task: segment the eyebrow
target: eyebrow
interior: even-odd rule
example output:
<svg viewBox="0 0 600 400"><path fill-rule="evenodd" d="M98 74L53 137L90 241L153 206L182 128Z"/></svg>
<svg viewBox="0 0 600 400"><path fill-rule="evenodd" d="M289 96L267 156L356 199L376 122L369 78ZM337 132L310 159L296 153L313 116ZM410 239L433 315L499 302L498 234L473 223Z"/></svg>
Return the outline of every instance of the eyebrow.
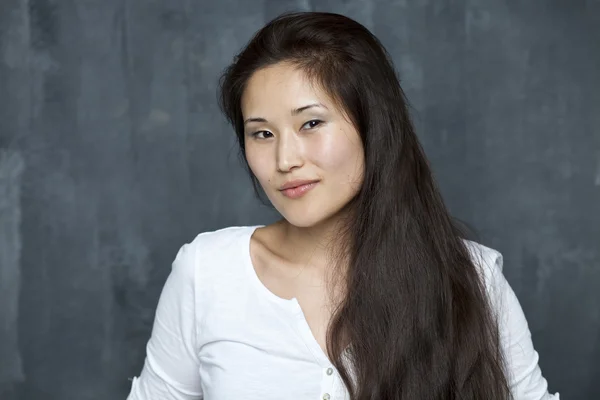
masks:
<svg viewBox="0 0 600 400"><path fill-rule="evenodd" d="M308 109L316 107L321 107L327 109L327 107L320 103L313 103L315 104L311 104L294 109L291 110L291 116L295 116L299 114ZM257 117L253 118L249 118L244 121L244 125L245 125L250 122L263 122L261 123L269 122L264 118Z"/></svg>

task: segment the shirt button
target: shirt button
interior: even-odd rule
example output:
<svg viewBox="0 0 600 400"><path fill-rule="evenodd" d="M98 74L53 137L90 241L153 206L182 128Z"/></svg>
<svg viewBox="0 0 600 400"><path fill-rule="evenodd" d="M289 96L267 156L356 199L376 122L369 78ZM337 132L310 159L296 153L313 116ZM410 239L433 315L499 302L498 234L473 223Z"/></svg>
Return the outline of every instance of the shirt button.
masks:
<svg viewBox="0 0 600 400"><path fill-rule="evenodd" d="M333 373L333 368L330 367L329 369L328 367L326 371L327 375L332 375Z"/></svg>
<svg viewBox="0 0 600 400"><path fill-rule="evenodd" d="M322 398L324 400L328 400L330 399L330 395L327 393L325 393Z"/></svg>

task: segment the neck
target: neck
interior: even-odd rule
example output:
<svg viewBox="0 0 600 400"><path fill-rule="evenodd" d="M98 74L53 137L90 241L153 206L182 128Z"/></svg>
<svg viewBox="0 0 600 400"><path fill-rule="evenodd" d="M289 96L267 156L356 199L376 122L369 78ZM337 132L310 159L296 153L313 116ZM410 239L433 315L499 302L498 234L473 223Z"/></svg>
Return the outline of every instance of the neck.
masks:
<svg viewBox="0 0 600 400"><path fill-rule="evenodd" d="M286 258L292 263L320 270L327 270L331 265L331 251L340 245L340 218L320 222L319 224L308 227L300 227L293 225L283 218L276 223L280 230L280 249L286 254Z"/></svg>

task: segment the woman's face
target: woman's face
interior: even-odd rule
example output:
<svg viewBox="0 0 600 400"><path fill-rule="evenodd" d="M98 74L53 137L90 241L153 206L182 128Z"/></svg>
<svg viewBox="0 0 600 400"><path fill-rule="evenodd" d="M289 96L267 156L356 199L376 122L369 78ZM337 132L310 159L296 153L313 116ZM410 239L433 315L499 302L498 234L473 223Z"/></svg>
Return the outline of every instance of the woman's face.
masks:
<svg viewBox="0 0 600 400"><path fill-rule="evenodd" d="M333 217L356 195L362 184L364 163L364 151L358 132L326 94L315 86L311 85L302 72L289 64L280 63L257 71L251 77L243 94L241 104L245 127L245 150L250 169L257 178L272 204L289 223L299 227L310 227ZM293 180L318 180L313 186L300 197L294 197L292 193L280 191L281 186Z"/></svg>

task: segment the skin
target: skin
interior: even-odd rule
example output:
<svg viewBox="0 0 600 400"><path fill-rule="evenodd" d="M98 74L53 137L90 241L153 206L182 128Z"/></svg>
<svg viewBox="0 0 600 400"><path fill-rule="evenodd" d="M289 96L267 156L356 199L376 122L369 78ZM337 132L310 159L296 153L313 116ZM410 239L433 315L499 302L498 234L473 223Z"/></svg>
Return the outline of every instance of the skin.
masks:
<svg viewBox="0 0 600 400"><path fill-rule="evenodd" d="M282 240L280 244L289 250L289 261L307 262L302 256L310 253L314 264L322 264L325 259L322 244L335 236L335 226L342 209L357 193L362 183L364 163L364 150L358 133L353 125L327 94L309 82L302 71L289 64L281 63L257 71L250 79L243 95L241 104L245 125L245 149L249 165L271 202L283 218L275 225ZM286 198L279 189L284 183L295 179L320 179L319 183L300 199ZM291 110L319 103L294 115ZM267 122L253 121L259 118Z"/></svg>
<svg viewBox="0 0 600 400"><path fill-rule="evenodd" d="M308 81L302 71L288 64L280 63L257 71L250 79L242 97L242 111L245 122L245 151L250 168L274 206L283 218L273 224L257 229L251 238L250 251L253 264L259 278L270 291L284 299L296 298L319 345L325 352L325 334L331 313L332 298L328 294L338 294L340 290L327 286L327 251L323 244L335 239L336 225L342 215L344 206L356 195L363 181L364 151L358 131L327 94ZM295 179L321 180L314 188L298 199L289 199L279 189L285 183ZM298 113L291 110L304 109Z"/></svg>

